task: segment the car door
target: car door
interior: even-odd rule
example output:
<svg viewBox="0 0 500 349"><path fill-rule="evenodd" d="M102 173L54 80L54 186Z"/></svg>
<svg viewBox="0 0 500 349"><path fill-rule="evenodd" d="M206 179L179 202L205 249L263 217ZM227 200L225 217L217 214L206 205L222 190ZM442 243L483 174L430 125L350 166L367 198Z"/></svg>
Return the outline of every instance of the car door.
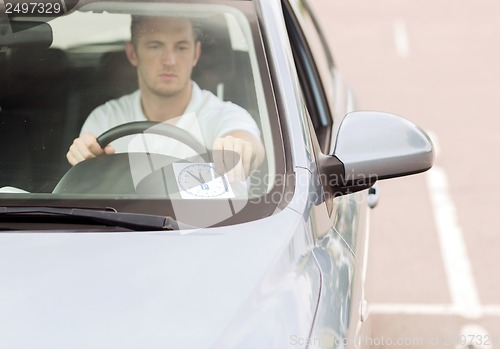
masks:
<svg viewBox="0 0 500 349"><path fill-rule="evenodd" d="M311 338L311 343L316 343L316 347L341 347L355 342L355 338L359 338L361 325L366 317L366 303L363 289L366 270L367 232L367 192L363 191L353 194L326 198L325 202L314 208L316 240L317 247L315 253L323 275L323 288L314 329ZM332 154L335 145L336 132L345 115L354 109L352 94L340 77L323 35L308 3L303 0L283 1L283 10L304 100L304 104L310 119L311 140L316 144L315 155L316 159L325 154ZM316 167L318 178L324 183L330 180Z"/></svg>

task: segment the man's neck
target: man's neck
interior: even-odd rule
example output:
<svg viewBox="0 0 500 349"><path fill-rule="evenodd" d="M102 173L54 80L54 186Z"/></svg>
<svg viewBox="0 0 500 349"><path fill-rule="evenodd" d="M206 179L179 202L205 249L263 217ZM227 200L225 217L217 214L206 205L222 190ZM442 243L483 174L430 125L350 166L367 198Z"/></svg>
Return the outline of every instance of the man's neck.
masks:
<svg viewBox="0 0 500 349"><path fill-rule="evenodd" d="M192 91L192 83L189 83L187 88L176 95L168 97L162 96L152 93L148 93L142 90L141 91L141 104L143 112L147 119L151 121L163 122L177 117L183 115L191 99Z"/></svg>

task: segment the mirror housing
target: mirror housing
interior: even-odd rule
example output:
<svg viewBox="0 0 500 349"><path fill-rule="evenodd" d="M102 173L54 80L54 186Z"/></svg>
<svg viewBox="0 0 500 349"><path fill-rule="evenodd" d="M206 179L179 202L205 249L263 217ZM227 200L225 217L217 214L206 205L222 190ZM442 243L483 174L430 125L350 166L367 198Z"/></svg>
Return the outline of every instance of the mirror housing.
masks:
<svg viewBox="0 0 500 349"><path fill-rule="evenodd" d="M322 155L320 161L321 173L325 176L322 180L328 191L335 196L346 194L369 188L378 180L393 178L424 172L432 167L434 156L432 143L428 135L419 127L413 123L399 116L383 112L369 111L359 111L347 114L339 128L336 143L332 155Z"/></svg>

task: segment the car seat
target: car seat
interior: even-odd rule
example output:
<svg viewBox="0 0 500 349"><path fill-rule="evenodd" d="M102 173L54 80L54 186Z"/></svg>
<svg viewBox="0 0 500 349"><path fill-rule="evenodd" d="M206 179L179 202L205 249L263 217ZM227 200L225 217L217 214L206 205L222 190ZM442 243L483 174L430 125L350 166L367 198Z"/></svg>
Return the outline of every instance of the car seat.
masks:
<svg viewBox="0 0 500 349"><path fill-rule="evenodd" d="M65 158L67 147L63 141L64 131L63 127L66 116L68 89L71 79L67 76L68 68L68 62L65 53L58 49L48 49L33 47L22 47L24 48L11 49L6 57L6 75L3 83L3 92L0 101L0 147L5 150L0 153L0 187L5 185L16 186L29 191L50 191L53 185L67 169L67 162Z"/></svg>

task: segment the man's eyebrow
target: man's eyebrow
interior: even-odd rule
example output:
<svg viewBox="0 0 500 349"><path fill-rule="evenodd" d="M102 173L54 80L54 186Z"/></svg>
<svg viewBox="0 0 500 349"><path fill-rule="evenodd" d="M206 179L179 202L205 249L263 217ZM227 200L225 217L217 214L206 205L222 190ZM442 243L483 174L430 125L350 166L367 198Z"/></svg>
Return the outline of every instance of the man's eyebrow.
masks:
<svg viewBox="0 0 500 349"><path fill-rule="evenodd" d="M150 40L148 40L147 39L146 44L163 44L163 42L159 40L155 40L154 39Z"/></svg>

